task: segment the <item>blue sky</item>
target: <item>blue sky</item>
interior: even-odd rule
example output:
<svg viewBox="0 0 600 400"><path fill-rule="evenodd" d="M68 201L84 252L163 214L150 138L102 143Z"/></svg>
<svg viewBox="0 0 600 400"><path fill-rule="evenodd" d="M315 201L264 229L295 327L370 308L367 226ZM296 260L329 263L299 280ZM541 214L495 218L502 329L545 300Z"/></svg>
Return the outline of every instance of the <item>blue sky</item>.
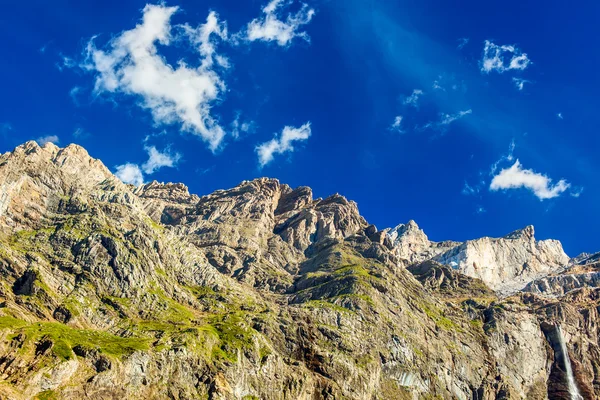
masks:
<svg viewBox="0 0 600 400"><path fill-rule="evenodd" d="M324 0L286 1L169 1L162 3L104 1L100 2L36 1L6 4L0 18L0 86L0 152L8 151L26 140L53 141L62 146L75 141L124 179L137 183L150 180L185 182L193 193L205 194L260 176L272 176L292 186L308 185L320 198L338 192L357 202L367 220L382 228L415 219L432 240L463 240L487 235L496 237L533 223L538 238L559 238L570 256L598 250L600 147L597 92L600 88L596 25L600 4L587 0L574 7L559 1L461 2L461 6L441 1Z"/></svg>

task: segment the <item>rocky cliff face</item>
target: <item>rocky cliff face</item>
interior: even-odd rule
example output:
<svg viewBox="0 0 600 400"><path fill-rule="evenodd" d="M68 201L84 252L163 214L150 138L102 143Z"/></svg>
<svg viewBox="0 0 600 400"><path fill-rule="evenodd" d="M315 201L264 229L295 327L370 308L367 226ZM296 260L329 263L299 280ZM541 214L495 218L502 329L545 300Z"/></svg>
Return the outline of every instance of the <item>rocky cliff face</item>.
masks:
<svg viewBox="0 0 600 400"><path fill-rule="evenodd" d="M136 188L122 183L80 146L57 147L29 142L0 157L0 399L144 399L403 399L432 398L457 399L570 398L562 343L568 352L574 382L585 399L600 395L600 354L597 325L600 293L592 283L548 296L532 290L501 298L496 291L503 282L557 271L568 263L558 242L536 241L530 229L500 239L431 243L414 222L381 232L361 218L356 204L338 195L315 200L309 187L291 188L272 179L259 179L201 197L189 193L184 185L153 182ZM562 342L555 335L560 325Z"/></svg>
<svg viewBox="0 0 600 400"><path fill-rule="evenodd" d="M450 266L463 274L483 280L488 286L502 294L512 294L520 290L528 283L536 279L564 269L569 265L570 259L564 252L560 243L555 240L535 240L533 225L499 238L486 237L461 243L448 241L438 243L429 241L424 232L412 220L407 224L399 226L387 232L394 245L393 251L400 258L406 260L410 263L420 262L431 259Z"/></svg>

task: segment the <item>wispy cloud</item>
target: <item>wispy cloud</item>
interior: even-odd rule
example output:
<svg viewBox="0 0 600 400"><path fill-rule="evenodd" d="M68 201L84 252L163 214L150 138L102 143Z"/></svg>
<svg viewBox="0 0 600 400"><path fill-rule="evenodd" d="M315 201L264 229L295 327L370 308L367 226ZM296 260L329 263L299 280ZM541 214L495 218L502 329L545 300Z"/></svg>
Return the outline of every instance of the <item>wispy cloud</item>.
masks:
<svg viewBox="0 0 600 400"><path fill-rule="evenodd" d="M404 99L403 104L417 108L419 107L419 98L425 93L420 89L414 89L411 95L408 96Z"/></svg>
<svg viewBox="0 0 600 400"><path fill-rule="evenodd" d="M74 86L69 92L69 95L75 105L78 106L80 105L79 101L78 96L82 90L82 88L78 86Z"/></svg>
<svg viewBox="0 0 600 400"><path fill-rule="evenodd" d="M490 168L490 175L494 175L497 171L498 168L501 163L506 162L512 162L514 159L514 151L516 147L516 144L514 138L510 143L509 147L508 152L500 157L497 161L492 164Z"/></svg>
<svg viewBox="0 0 600 400"><path fill-rule="evenodd" d="M81 127L77 127L73 132L73 137L77 139L82 139L91 136L90 133Z"/></svg>
<svg viewBox="0 0 600 400"><path fill-rule="evenodd" d="M513 76L512 80L518 90L521 91L524 89L524 85L527 83L531 83L531 81L525 79L514 77Z"/></svg>
<svg viewBox="0 0 600 400"><path fill-rule="evenodd" d="M530 190L537 197L541 200L554 198L559 196L571 186L566 180L562 179L553 185L551 179L545 175L537 173L530 169L524 169L517 159L514 164L509 168L503 169L492 179L490 186L490 190L494 191L524 188Z"/></svg>
<svg viewBox="0 0 600 400"><path fill-rule="evenodd" d="M255 129L255 125L254 121L241 121L241 112L237 112L235 118L232 122L230 132L231 130L231 136L235 139L239 138L241 134L248 133L252 133Z"/></svg>
<svg viewBox="0 0 600 400"><path fill-rule="evenodd" d="M472 113L472 109L467 110L461 111L455 114L448 114L444 113L440 114L440 120L433 122L429 122L422 127L421 130L433 129L434 130L445 130L449 125L458 120Z"/></svg>
<svg viewBox="0 0 600 400"><path fill-rule="evenodd" d="M245 39L249 41L274 41L281 46L286 46L296 37L309 41L310 39L307 33L298 31L301 26L309 23L316 12L306 4L302 4L300 10L295 13L289 13L284 20L280 19L280 12L292 1L282 0L272 0L262 10L264 15L260 18L255 19L250 22L247 27Z"/></svg>
<svg viewBox="0 0 600 400"><path fill-rule="evenodd" d="M557 118L563 120L561 119L565 119L564 118L563 114L559 112L558 114L557 112Z"/></svg>
<svg viewBox="0 0 600 400"><path fill-rule="evenodd" d="M481 188L479 185L471 185L466 181L465 180L464 186L461 192L462 194L467 196L472 195L476 195L480 192Z"/></svg>
<svg viewBox="0 0 600 400"><path fill-rule="evenodd" d="M481 62L481 71L484 73L489 73L493 71L500 73L511 70L525 70L531 63L526 53L522 53L520 49L512 45L497 45L490 41L486 40L484 44L483 58Z"/></svg>
<svg viewBox="0 0 600 400"><path fill-rule="evenodd" d="M11 123L7 122L1 122L0 125L0 134L5 135L10 132L14 130L13 126Z"/></svg>
<svg viewBox="0 0 600 400"><path fill-rule="evenodd" d="M45 135L47 136L43 136L36 139L36 142L41 146L43 146L48 143L52 143L56 144L59 143L59 137L56 135Z"/></svg>
<svg viewBox="0 0 600 400"><path fill-rule="evenodd" d="M263 167L271 162L274 158L274 154L281 154L294 151L293 142L301 142L307 140L311 134L311 124L308 122L298 128L289 126L285 126L279 137L275 137L271 140L256 147L256 152L258 153L259 163L261 167Z"/></svg>
<svg viewBox="0 0 600 400"><path fill-rule="evenodd" d="M93 37L87 45L85 68L96 74L95 92L112 94L121 93L141 98L141 106L150 111L156 124L181 124L181 129L199 136L208 143L211 150L215 151L222 142L225 132L211 112L211 106L225 90L226 86L214 66L215 52L215 38L224 39L227 35L226 26L218 21L218 17L213 11L209 15L205 23L194 29L187 25L179 26L190 44L195 47L201 58L200 66L191 67L181 60L176 67L167 63L165 58L159 54L159 50L156 45L169 46L174 40L170 18L178 11L178 7L167 7L163 5L146 5L143 10L143 21L133 29L120 33L109 42L107 51L96 48Z"/></svg>
<svg viewBox="0 0 600 400"><path fill-rule="evenodd" d="M390 125L389 130L395 132L399 133L403 133L402 126L403 116L399 115L397 116L396 116L392 124Z"/></svg>
<svg viewBox="0 0 600 400"><path fill-rule="evenodd" d="M169 148L163 152L158 151L154 146L148 146L145 148L149 157L147 161L142 165L142 169L145 174L151 174L161 168L166 167L174 167L178 163L181 158L181 154L176 152L175 153L171 152Z"/></svg>
<svg viewBox="0 0 600 400"><path fill-rule="evenodd" d="M458 41L459 43L457 47L459 50L462 49L469 43L470 39L468 38L462 38L458 39Z"/></svg>
<svg viewBox="0 0 600 400"><path fill-rule="evenodd" d="M432 85L432 89L437 90L445 91L445 88L443 86L442 87L440 82L441 80L441 76L440 79L435 79Z"/></svg>

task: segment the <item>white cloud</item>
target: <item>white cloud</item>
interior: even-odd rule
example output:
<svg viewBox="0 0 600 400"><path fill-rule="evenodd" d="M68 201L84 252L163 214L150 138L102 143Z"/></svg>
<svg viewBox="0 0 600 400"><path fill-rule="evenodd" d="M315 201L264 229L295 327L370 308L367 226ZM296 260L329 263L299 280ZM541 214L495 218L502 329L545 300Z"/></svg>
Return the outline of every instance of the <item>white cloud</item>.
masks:
<svg viewBox="0 0 600 400"><path fill-rule="evenodd" d="M484 46L483 58L481 62L481 71L485 73L489 73L493 71L500 73L510 70L525 70L531 63L526 53L522 53L521 50L511 45L505 45L499 46L490 41L486 40Z"/></svg>
<svg viewBox="0 0 600 400"><path fill-rule="evenodd" d="M564 119L563 114L561 113L557 113L557 118L562 119L560 120Z"/></svg>
<svg viewBox="0 0 600 400"><path fill-rule="evenodd" d="M144 183L144 174L152 174L162 167L173 167L181 160L181 154L176 152L172 153L169 148L162 152L158 150L153 146L145 146L145 149L148 155L148 160L140 166L133 163L128 163L114 167L116 168L115 175L124 182L138 186Z"/></svg>
<svg viewBox="0 0 600 400"><path fill-rule="evenodd" d="M475 195L479 193L480 191L480 187L477 185L470 185L469 183L465 181L464 188L463 186L462 194L467 196L470 195Z"/></svg>
<svg viewBox="0 0 600 400"><path fill-rule="evenodd" d="M171 153L167 148L167 151L163 152L158 151L154 146L149 146L145 148L148 154L149 158L142 166L142 169L145 174L152 174L157 170L163 167L174 167L178 163L181 158L181 154L177 153Z"/></svg>
<svg viewBox="0 0 600 400"><path fill-rule="evenodd" d="M569 188L570 184L563 179L559 180L556 184L552 185L552 180L546 176L529 169L523 169L519 160L517 160L510 168L502 169L492 180L490 186L490 190L495 191L512 189L525 188L531 191L541 200L553 198L559 196Z"/></svg>
<svg viewBox="0 0 600 400"><path fill-rule="evenodd" d="M78 86L74 86L69 92L69 96L70 96L73 102L76 106L79 106L79 103L78 96L82 89Z"/></svg>
<svg viewBox="0 0 600 400"><path fill-rule="evenodd" d="M139 166L135 164L129 163L125 163L127 164L120 165L116 167L115 176L125 183L129 184L133 184L135 186L139 186L144 183L144 179L143 174Z"/></svg>
<svg viewBox="0 0 600 400"><path fill-rule="evenodd" d="M41 146L43 146L48 143L52 143L56 144L59 143L59 137L56 135L46 135L48 136L43 136L36 139L36 142Z"/></svg>
<svg viewBox="0 0 600 400"><path fill-rule="evenodd" d="M459 44L458 44L457 48L460 49L464 48L469 42L471 40L468 38L462 38L458 39Z"/></svg>
<svg viewBox="0 0 600 400"><path fill-rule="evenodd" d="M494 175L495 174L497 170L499 165L505 161L512 162L514 158L514 151L516 147L516 144L514 139L510 142L509 149L507 153L507 154L501 156L500 159L495 162L491 165L490 171L490 175Z"/></svg>
<svg viewBox="0 0 600 400"><path fill-rule="evenodd" d="M478 207L477 205L476 212L478 214L482 214L486 212L487 211L483 206L479 205Z"/></svg>
<svg viewBox="0 0 600 400"><path fill-rule="evenodd" d="M242 133L250 133L254 131L255 127L255 123L252 121L241 121L241 114L239 111L231 124L231 136L236 139L238 139Z"/></svg>
<svg viewBox="0 0 600 400"><path fill-rule="evenodd" d="M440 76L440 79L433 82L432 87L434 90L438 90L445 91L444 87L440 85L441 78Z"/></svg>
<svg viewBox="0 0 600 400"><path fill-rule="evenodd" d="M303 141L308 139L311 134L311 124L308 122L298 128L287 126L285 126L279 138L276 137L271 140L256 147L256 151L258 155L260 166L263 167L272 161L275 154L282 154L286 152L294 152L293 141Z"/></svg>
<svg viewBox="0 0 600 400"><path fill-rule="evenodd" d="M531 81L525 79L514 77L513 76L512 80L515 85L519 91L522 91L524 89L524 85L527 83L531 83Z"/></svg>
<svg viewBox="0 0 600 400"><path fill-rule="evenodd" d="M578 188L573 188L570 194L571 196L575 198L579 198L583 192L584 190L583 186Z"/></svg>
<svg viewBox="0 0 600 400"><path fill-rule="evenodd" d="M394 121L389 128L389 130L394 131L399 133L403 133L402 126L403 116L399 115L395 117Z"/></svg>
<svg viewBox="0 0 600 400"><path fill-rule="evenodd" d="M178 7L167 7L163 5L146 5L143 10L143 18L141 23L131 30L122 32L110 40L107 51L96 48L93 37L87 45L86 61L83 67L96 74L95 92L112 94L121 93L141 98L140 106L150 111L156 124L181 124L181 129L199 136L208 143L211 150L215 151L221 143L225 134L217 119L211 113L211 107L227 87L216 71L213 61L215 57L215 45L213 41L215 37L223 39L227 34L225 25L218 22L218 17L213 11L209 14L205 24L193 29L187 25L179 26L184 34L173 38L170 20L172 15L178 11ZM200 66L195 67L189 66L181 59L175 67L167 63L166 59L160 55L156 45L169 46L175 38L180 40L183 36L194 45L201 58Z"/></svg>
<svg viewBox="0 0 600 400"><path fill-rule="evenodd" d="M420 96L424 93L422 90L418 89L414 89L411 95L405 98L403 102L403 104L411 106L418 108L418 103Z"/></svg>
<svg viewBox="0 0 600 400"><path fill-rule="evenodd" d="M254 41L258 40L265 41L276 41L279 46L286 46L296 37L309 41L309 35L305 32L297 32L301 26L309 23L314 15L315 11L306 4L302 4L301 8L295 14L289 13L284 22L278 15L279 10L292 2L285 0L271 0L263 9L264 16L253 20L248 24L245 39L249 41Z"/></svg>
<svg viewBox="0 0 600 400"><path fill-rule="evenodd" d="M472 110L470 108L469 110L461 111L455 114L446 114L444 113L440 114L440 120L436 122L429 122L422 127L421 130L431 129L438 130L445 130L447 127L449 125L455 121L464 117L467 115L472 114Z"/></svg>
<svg viewBox="0 0 600 400"><path fill-rule="evenodd" d="M469 110L461 111L456 114L443 114L443 116L440 122L441 125L448 125L457 120L467 115L472 114L472 110L470 108Z"/></svg>

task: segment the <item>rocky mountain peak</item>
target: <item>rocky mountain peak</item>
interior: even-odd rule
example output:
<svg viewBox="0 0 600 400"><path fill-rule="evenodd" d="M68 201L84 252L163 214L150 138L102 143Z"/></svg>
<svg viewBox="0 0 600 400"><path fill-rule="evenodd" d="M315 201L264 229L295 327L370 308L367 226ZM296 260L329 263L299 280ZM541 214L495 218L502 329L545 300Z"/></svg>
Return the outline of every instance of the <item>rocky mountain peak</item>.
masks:
<svg viewBox="0 0 600 400"><path fill-rule="evenodd" d="M513 239L534 240L535 242L535 230L533 225L529 225L524 228L514 231L503 237L506 239Z"/></svg>
<svg viewBox="0 0 600 400"><path fill-rule="evenodd" d="M573 374L586 398L593 398L599 359L597 325L600 296L597 255L581 258L593 263L578 267L578 275L552 274L568 260L558 241L533 239L533 228L526 228L501 238L484 238L463 242L431 242L414 221L380 232L360 215L357 204L338 194L315 200L310 187L291 188L275 179L260 178L202 196L193 195L184 184L151 182L136 188L123 184L80 146L60 147L29 142L0 157L0 381L0 399L105 397L110 398L314 399L503 398L563 398L565 345L573 362ZM521 283L539 274L550 275L550 279L537 281L528 292L504 300L486 286L503 289L507 283ZM551 334L560 323L565 343ZM550 301L542 296L550 292L558 296Z"/></svg>

